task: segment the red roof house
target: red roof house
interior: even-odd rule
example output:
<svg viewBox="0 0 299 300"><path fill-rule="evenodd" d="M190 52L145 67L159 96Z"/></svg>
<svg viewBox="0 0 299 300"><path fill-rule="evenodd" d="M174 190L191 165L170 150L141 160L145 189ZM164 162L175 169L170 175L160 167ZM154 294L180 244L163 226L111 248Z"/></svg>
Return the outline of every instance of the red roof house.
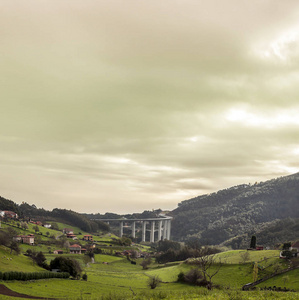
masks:
<svg viewBox="0 0 299 300"><path fill-rule="evenodd" d="M71 254L81 254L81 246L77 244L73 244L75 245L71 245L69 248Z"/></svg>
<svg viewBox="0 0 299 300"><path fill-rule="evenodd" d="M297 241L291 245L291 250L294 249L296 249L298 253L299 251L299 241Z"/></svg>
<svg viewBox="0 0 299 300"><path fill-rule="evenodd" d="M63 231L64 234L74 234L74 233L73 229L69 228L64 228Z"/></svg>
<svg viewBox="0 0 299 300"><path fill-rule="evenodd" d="M84 235L83 240L88 241L93 241L93 236L91 235Z"/></svg>

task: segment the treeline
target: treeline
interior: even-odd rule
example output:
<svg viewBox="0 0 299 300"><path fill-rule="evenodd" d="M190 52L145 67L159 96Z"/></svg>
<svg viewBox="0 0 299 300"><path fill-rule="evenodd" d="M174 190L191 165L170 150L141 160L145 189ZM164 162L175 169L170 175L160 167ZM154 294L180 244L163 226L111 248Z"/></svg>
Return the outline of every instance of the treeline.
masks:
<svg viewBox="0 0 299 300"><path fill-rule="evenodd" d="M17 280L21 281L36 280L43 279L58 278L62 278L66 279L70 277L70 274L67 272L55 273L57 272L21 272L13 271L10 271L6 272L0 272L0 280L5 280L3 281L12 280Z"/></svg>
<svg viewBox="0 0 299 300"><path fill-rule="evenodd" d="M10 200L4 198L0 196L0 210L3 210L12 211L18 214L19 216L20 212L16 203Z"/></svg>
<svg viewBox="0 0 299 300"><path fill-rule="evenodd" d="M72 225L78 227L83 231L90 232L97 232L98 230L106 232L110 231L109 225L105 223L98 220L90 220L86 215L75 212L71 210L64 209L60 209L56 208L51 211L48 211L42 208L37 208L34 204L30 205L24 201L21 205L18 205L12 201L4 198L0 196L0 210L8 210L16 212L21 218L33 219L37 219L41 221L45 220L49 221L50 220L58 221Z"/></svg>
<svg viewBox="0 0 299 300"><path fill-rule="evenodd" d="M210 255L215 254L221 252L221 250L217 248L213 247L201 247L197 241L193 240L188 241L183 248L180 243L173 241L168 240L164 240L158 242L156 260L158 263L163 264L169 262L179 261L183 261L189 258L199 257L203 255Z"/></svg>
<svg viewBox="0 0 299 300"><path fill-rule="evenodd" d="M89 219L81 214L78 213L70 210L63 209L59 209L55 208L57 209L53 209L52 214L51 212L52 217L58 218L64 220L65 222L73 224L73 225L78 227L82 230L88 232L96 232L97 230L108 231L109 231L109 225L103 222L99 221L94 221Z"/></svg>
<svg viewBox="0 0 299 300"><path fill-rule="evenodd" d="M90 219L94 220L95 219L118 219L122 218L131 219L137 219L154 218L158 217L161 212L161 209L156 209L158 210L151 210L153 211L146 210L141 213L137 213L121 215L109 212L108 212L104 214L96 213L98 214L89 214L85 213L81 215L83 215Z"/></svg>
<svg viewBox="0 0 299 300"><path fill-rule="evenodd" d="M259 227L257 225L256 231L254 232L257 237L257 244L264 246L271 246L269 247L277 246L285 242L294 242L298 240L299 224L299 219L288 218L281 220L277 220L264 224ZM250 233L237 236L225 242L223 245L230 247L234 249L245 248L249 247L251 235Z"/></svg>

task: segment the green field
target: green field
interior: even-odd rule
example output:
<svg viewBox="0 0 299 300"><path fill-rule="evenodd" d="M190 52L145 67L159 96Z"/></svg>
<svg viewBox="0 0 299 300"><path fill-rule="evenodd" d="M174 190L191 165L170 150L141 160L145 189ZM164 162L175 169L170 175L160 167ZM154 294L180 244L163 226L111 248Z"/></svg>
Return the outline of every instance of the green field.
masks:
<svg viewBox="0 0 299 300"><path fill-rule="evenodd" d="M133 265L125 258L113 256L97 254L95 257L95 263L91 264L85 265L85 271L88 276L88 281L78 280L64 280L60 279L42 280L31 282L4 282L8 287L17 292L37 296L48 297L62 299L237 299L299 299L299 294L290 292L286 293L269 291L241 291L240 288L245 284L252 281L252 263L240 264L227 263L223 265L219 272L212 281L221 288L212 291L202 288L176 282L178 273L182 271L186 272L195 266L183 263L179 263L167 266L163 266L153 263L148 270L143 270L139 264L142 259L137 259L137 265ZM299 290L299 269L274 278L261 284L260 287L269 286L285 286L291 289ZM154 275L158 275L163 283L154 290L150 290L147 284L149 277ZM222 256L232 256L233 252L228 253L221 253ZM264 251L263 255L270 256L274 253ZM83 256L77 255L83 266ZM286 284L282 285L283 279ZM257 258L262 255L258 253ZM55 257L51 255L47 258ZM287 280L283 277L287 275Z"/></svg>
<svg viewBox="0 0 299 300"><path fill-rule="evenodd" d="M140 263L144 260L140 258L136 259L136 265L130 263L126 258L109 254L126 249L136 249L150 252L151 248L146 245L133 245L129 247L121 247L114 236L109 234L100 236L95 236L96 242L106 254L94 254L95 263L91 263L88 257L82 254L78 255L63 254L63 255L77 259L88 277L87 281L80 280L62 279L35 280L23 282L19 281L4 281L0 282L14 291L24 294L48 298L63 299L112 299L212 299L226 300L269 299L299 299L299 268L269 279L257 286L258 289L266 287L285 287L298 292L253 291L241 291L242 286L253 281L253 263L258 262L258 278L262 278L272 273L275 268L286 269L288 265L287 261L279 259L279 250L250 251L244 250L233 250L215 254L216 262L223 264L218 273L213 279L213 283L217 287L211 291L204 288L177 282L177 277L180 272L186 273L197 266L190 263L174 262L161 265L154 262L154 258L148 269L144 271ZM44 270L36 265L31 259L23 255L10 254L10 250L4 247L0 247L0 271L10 271L43 272ZM48 263L58 255L49 253L58 247L53 244L47 246L41 243L50 239L45 233L61 235L62 232L39 227L42 237L42 241L38 246L20 245L23 254L28 249L36 251L43 251ZM148 279L154 276L158 276L162 282L155 290L151 290L148 285ZM62 223L57 223L60 228L69 227L73 228L75 233L79 233L79 229ZM27 233L34 232L34 225L30 224ZM245 252L250 254L247 260L241 259ZM0 296L1 299L16 299L3 296ZM218 268L216 264L212 269ZM83 237L84 232L80 231Z"/></svg>
<svg viewBox="0 0 299 300"><path fill-rule="evenodd" d="M44 269L39 267L35 264L33 264L32 260L29 258L21 254L19 255L15 255L14 253L10 254L10 250L5 248L6 247L0 247L0 271L22 271L26 270L26 272L30 272L45 271Z"/></svg>

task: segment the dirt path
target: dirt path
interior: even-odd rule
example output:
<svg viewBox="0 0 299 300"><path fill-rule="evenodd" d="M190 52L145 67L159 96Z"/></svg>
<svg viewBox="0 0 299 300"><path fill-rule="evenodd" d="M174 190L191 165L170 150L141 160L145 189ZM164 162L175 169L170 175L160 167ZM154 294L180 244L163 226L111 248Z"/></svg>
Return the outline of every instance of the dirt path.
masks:
<svg viewBox="0 0 299 300"><path fill-rule="evenodd" d="M39 297L27 295L18 293L13 291L4 285L2 284L0 284L0 294L8 296L15 297L31 299L43 299L56 300L52 298L50 298Z"/></svg>

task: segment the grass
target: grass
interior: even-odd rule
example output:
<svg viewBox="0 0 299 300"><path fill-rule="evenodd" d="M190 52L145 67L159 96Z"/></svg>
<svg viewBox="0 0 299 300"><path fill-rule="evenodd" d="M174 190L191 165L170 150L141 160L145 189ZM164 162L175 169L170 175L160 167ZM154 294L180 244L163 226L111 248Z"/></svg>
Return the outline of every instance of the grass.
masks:
<svg viewBox="0 0 299 300"><path fill-rule="evenodd" d="M26 272L32 272L45 271L44 269L39 267L35 264L33 263L31 259L21 254L16 256L13 252L11 255L9 250L2 246L0 248L0 271L4 272L5 271L22 271L26 270Z"/></svg>
<svg viewBox="0 0 299 300"><path fill-rule="evenodd" d="M272 286L281 287L285 287L288 289L295 290L299 291L299 269L295 269L286 273L278 275L265 281L258 285L258 287L262 288L267 287L274 287Z"/></svg>
<svg viewBox="0 0 299 300"><path fill-rule="evenodd" d="M230 250L232 251L228 251L220 253L215 255L216 258L221 259L221 261L227 264L237 264L242 263L242 253L247 252L249 253L249 260L246 262L258 262L262 261L266 258L268 259L275 258L279 257L279 250L269 250L257 251L237 250Z"/></svg>
<svg viewBox="0 0 299 300"><path fill-rule="evenodd" d="M215 299L224 300L271 299L299 299L299 293L283 293L267 291L260 291L244 292L240 291L241 286L251 281L252 277L252 263L242 264L235 264L231 263L223 265L219 272L214 278L214 283L223 287L223 290L217 290L209 291L205 289L176 282L177 275L181 271L186 272L194 266L182 263L174 265L163 266L152 263L150 270L143 270L139 264L142 259L137 259L137 265L133 265L125 258L118 257L100 254L96 254L95 259L96 263L85 266L85 271L88 277L88 281L76 280L63 280L59 279L43 280L28 282L4 282L8 287L17 292L36 296L69 299L137 299ZM286 273L289 277L286 287L294 287L299 291L299 285L298 280L299 270ZM147 285L148 277L157 275L162 279L163 283L152 292ZM275 277L278 282L265 282L264 286L274 285L281 286L279 283L284 279ZM73 255L83 264L83 255ZM48 259L55 257L55 255L46 255ZM267 253L271 256L271 252ZM102 264L106 262L109 264Z"/></svg>
<svg viewBox="0 0 299 300"><path fill-rule="evenodd" d="M252 271L254 262L258 262L259 268L259 278L273 272L274 267L278 264L283 268L287 267L286 261L278 259L279 250L249 251L249 258L246 263L242 263L242 254L247 250L235 250L217 254L215 258L224 263L219 272L213 279L214 283L223 289L210 291L203 288L177 283L177 275L181 272L187 273L192 268L197 266L178 262L160 265L153 262L147 271L140 266L141 259L137 259L137 265L131 264L126 258L102 254L95 254L95 264L88 263L85 255L77 255L63 254L63 256L73 257L79 261L88 277L88 281L56 279L21 282L4 282L9 288L20 293L36 296L62 299L140 299L214 299L224 300L271 299L299 299L298 293L282 293L267 291L241 292L240 288L247 283L252 282ZM6 248L0 248L0 271L21 271L32 272L45 270L32 263L31 259L22 255L10 255ZM270 279L259 285L259 287L280 286L299 291L299 270L295 270ZM126 249L138 249L142 251L151 251L150 247L146 245L134 245L130 247L122 247L116 244L115 236L107 234L102 236L94 236L95 243L102 243L106 252L112 253ZM71 227L80 239L85 233L78 228L61 223L57 223L61 231L57 231L39 226L42 240L49 240L45 232L57 236L62 234L62 228ZM19 246L24 253L28 248L35 251L41 251L45 254L48 263L57 256L48 252L58 248L54 245L47 246L42 244L35 246L24 245ZM153 291L149 290L148 283L148 278L157 274L163 283ZM34 233L34 225L30 224L27 233ZM12 260L3 259L4 256L12 257ZM1 296L1 299L13 299L8 297ZM17 229L23 234L23 230Z"/></svg>

